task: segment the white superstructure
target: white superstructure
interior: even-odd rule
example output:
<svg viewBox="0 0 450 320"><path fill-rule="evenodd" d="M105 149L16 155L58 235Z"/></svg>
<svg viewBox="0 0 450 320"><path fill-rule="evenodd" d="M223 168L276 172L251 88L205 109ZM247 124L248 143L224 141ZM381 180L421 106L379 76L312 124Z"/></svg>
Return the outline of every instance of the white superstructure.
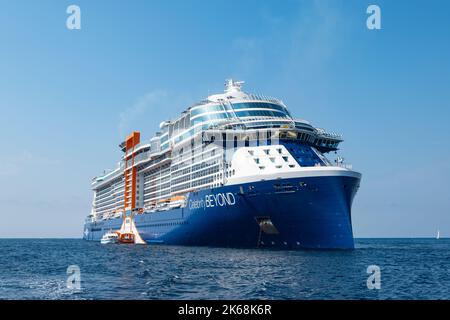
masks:
<svg viewBox="0 0 450 320"><path fill-rule="evenodd" d="M323 153L336 150L342 140L339 135L326 133L323 129L314 128L309 122L293 118L282 101L274 98L246 93L241 90L243 83L227 80L225 93L211 95L206 99L188 108L177 119L161 122L160 131L147 142L141 143L139 133L133 133L134 143L130 144L128 139L120 145L125 154L114 170L92 180L92 188L94 192L93 208L89 219L96 221L120 217L125 210L130 209L142 212L161 211L176 207L184 206L185 195L193 191L249 181L258 176L288 175L310 168L336 170L347 170L337 164L333 165L324 157ZM310 146L289 151L289 142Z"/></svg>

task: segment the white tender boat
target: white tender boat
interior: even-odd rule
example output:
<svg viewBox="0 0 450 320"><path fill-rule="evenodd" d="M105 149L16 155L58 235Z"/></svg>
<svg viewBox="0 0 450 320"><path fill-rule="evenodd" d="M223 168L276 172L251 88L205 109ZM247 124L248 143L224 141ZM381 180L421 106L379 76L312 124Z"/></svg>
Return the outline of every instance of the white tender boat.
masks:
<svg viewBox="0 0 450 320"><path fill-rule="evenodd" d="M105 234L104 234L102 238L101 239L101 244L114 244L119 242L119 237L117 233L113 232L109 232Z"/></svg>

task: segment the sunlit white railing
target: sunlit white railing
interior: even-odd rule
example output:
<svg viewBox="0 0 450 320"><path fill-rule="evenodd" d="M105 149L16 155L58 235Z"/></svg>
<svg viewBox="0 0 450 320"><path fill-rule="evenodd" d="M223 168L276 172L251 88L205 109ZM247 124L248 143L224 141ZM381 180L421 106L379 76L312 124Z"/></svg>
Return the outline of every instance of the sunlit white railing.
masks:
<svg viewBox="0 0 450 320"><path fill-rule="evenodd" d="M352 170L353 169L352 164L342 163L337 162L336 165L338 167L344 168L350 170Z"/></svg>
<svg viewBox="0 0 450 320"><path fill-rule="evenodd" d="M342 139L342 134L330 133L321 128L314 128L316 129L316 133L324 137L326 137L336 139Z"/></svg>

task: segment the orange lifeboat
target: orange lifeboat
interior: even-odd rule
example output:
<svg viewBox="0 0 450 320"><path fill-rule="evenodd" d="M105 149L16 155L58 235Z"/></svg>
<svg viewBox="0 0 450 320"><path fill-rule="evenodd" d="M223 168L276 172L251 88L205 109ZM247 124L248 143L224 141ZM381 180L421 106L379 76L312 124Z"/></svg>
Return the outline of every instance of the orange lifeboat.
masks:
<svg viewBox="0 0 450 320"><path fill-rule="evenodd" d="M132 233L123 233L119 234L119 243L128 244L134 244L135 242L135 235Z"/></svg>
<svg viewBox="0 0 450 320"><path fill-rule="evenodd" d="M185 200L185 197L183 196L175 196L171 198L170 199L171 202L176 201Z"/></svg>
<svg viewBox="0 0 450 320"><path fill-rule="evenodd" d="M171 198L170 199L169 207L172 208L177 208L184 207L186 202L186 197L184 196L175 196Z"/></svg>

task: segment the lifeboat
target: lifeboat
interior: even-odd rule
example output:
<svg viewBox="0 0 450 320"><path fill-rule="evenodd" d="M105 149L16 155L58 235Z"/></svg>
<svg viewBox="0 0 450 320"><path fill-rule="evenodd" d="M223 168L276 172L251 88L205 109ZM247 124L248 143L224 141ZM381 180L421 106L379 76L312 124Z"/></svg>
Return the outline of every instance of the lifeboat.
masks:
<svg viewBox="0 0 450 320"><path fill-rule="evenodd" d="M171 208L175 208L184 207L186 202L186 197L184 196L175 196L171 198L170 199L169 207Z"/></svg>
<svg viewBox="0 0 450 320"><path fill-rule="evenodd" d="M119 243L128 244L134 244L135 242L135 235L132 233L123 233L119 234Z"/></svg>
<svg viewBox="0 0 450 320"><path fill-rule="evenodd" d="M145 242L141 237L138 230L137 229L134 222L134 216L132 213L130 216L126 216L123 221L121 228L119 232L119 243L124 244L145 244Z"/></svg>

